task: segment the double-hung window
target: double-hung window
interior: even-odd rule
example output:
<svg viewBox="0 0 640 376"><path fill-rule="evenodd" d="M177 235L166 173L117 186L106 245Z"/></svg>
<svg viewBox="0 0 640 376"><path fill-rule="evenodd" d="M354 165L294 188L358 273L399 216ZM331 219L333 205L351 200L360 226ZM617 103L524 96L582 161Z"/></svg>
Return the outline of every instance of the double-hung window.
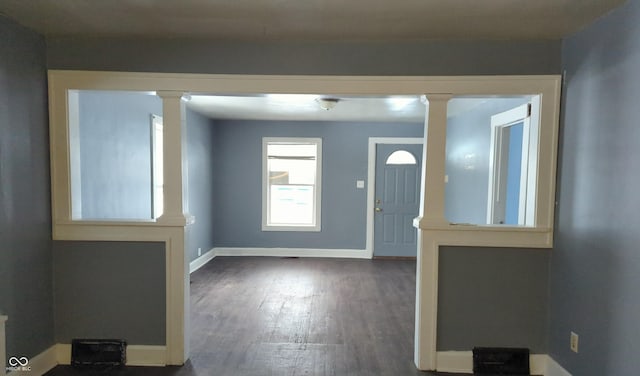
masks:
<svg viewBox="0 0 640 376"><path fill-rule="evenodd" d="M263 196L262 231L320 231L321 227L320 219L321 187L321 165L322 143L320 138L263 138Z"/></svg>

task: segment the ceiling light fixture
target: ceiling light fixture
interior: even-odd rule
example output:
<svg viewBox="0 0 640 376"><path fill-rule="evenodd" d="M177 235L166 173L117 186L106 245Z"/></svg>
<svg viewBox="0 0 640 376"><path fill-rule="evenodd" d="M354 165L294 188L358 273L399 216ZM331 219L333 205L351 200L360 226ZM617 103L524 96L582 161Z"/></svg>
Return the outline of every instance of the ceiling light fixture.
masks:
<svg viewBox="0 0 640 376"><path fill-rule="evenodd" d="M316 100L318 103L321 109L328 111L334 108L340 100L341 99L335 98L317 98Z"/></svg>

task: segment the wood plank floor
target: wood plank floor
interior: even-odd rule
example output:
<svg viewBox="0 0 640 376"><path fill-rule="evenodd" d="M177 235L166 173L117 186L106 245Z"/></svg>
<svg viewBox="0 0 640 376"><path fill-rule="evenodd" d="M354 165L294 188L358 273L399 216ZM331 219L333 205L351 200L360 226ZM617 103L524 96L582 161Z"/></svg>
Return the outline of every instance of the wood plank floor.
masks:
<svg viewBox="0 0 640 376"><path fill-rule="evenodd" d="M49 372L49 376L98 374L127 375L173 375L177 376L212 375L438 375L416 370L413 361L414 312L415 306L415 261L292 258L218 257L192 275L191 296L191 359L182 367L150 368L130 367L120 370L82 371L60 366Z"/></svg>

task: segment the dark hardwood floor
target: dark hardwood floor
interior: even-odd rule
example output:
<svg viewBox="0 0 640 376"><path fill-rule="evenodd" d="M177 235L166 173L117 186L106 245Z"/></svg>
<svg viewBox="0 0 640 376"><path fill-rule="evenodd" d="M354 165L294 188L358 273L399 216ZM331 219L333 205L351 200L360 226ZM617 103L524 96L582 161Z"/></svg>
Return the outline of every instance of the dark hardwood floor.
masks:
<svg viewBox="0 0 640 376"><path fill-rule="evenodd" d="M191 296L191 359L182 367L151 368L147 367L128 367L118 370L81 370L59 366L46 375L125 375L129 376L158 375L186 376L203 375L434 375L438 374L417 371L413 363L414 312L415 304L415 261L292 258L218 257L192 275Z"/></svg>

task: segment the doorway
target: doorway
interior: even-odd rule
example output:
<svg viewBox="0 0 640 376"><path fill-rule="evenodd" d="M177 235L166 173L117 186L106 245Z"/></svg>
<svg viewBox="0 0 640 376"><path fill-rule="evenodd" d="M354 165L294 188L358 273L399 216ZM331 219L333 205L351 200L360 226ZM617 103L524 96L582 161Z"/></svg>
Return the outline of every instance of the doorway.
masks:
<svg viewBox="0 0 640 376"><path fill-rule="evenodd" d="M491 117L491 132L490 159L492 168L489 169L489 177L487 222L491 224L520 225L529 225L531 221L531 213L527 213L527 206L529 184L529 159L532 105L528 103L512 109L495 115Z"/></svg>
<svg viewBox="0 0 640 376"><path fill-rule="evenodd" d="M412 223L414 218L418 216L420 197L420 189L423 153L422 149L423 138L369 138L369 164L368 185L367 249L372 257L415 257L417 253L416 231Z"/></svg>

